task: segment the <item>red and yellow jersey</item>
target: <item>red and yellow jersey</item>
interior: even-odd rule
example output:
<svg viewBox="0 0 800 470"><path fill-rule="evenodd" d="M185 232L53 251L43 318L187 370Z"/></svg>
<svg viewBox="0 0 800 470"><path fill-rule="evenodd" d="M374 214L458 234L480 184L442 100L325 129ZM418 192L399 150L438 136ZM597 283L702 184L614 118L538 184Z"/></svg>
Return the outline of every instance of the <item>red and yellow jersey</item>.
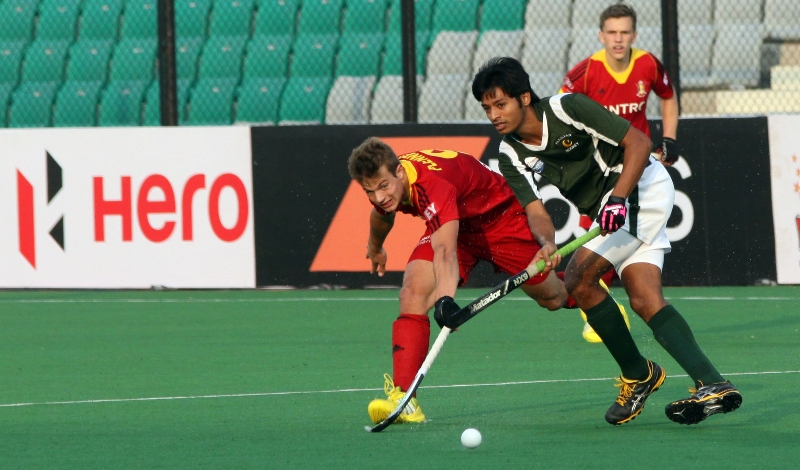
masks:
<svg viewBox="0 0 800 470"><path fill-rule="evenodd" d="M601 50L579 63L565 75L563 86L559 89L561 93L580 93L588 96L613 112L630 121L633 126L650 136L650 132L646 116L646 107L648 95L652 91L663 100L673 97L673 88L662 63L654 56L648 52L633 48L631 54L631 58L628 68L620 73L614 72L607 63L605 50Z"/></svg>
<svg viewBox="0 0 800 470"><path fill-rule="evenodd" d="M402 155L398 157L408 176L410 188L410 198L398 206L398 211L423 218L432 233L444 224L453 220L459 220L459 233L473 233L483 231L499 218L501 214L511 208L522 210L514 194L501 175L496 173L472 156L452 150L423 150ZM378 211L384 213L379 207L375 206Z"/></svg>

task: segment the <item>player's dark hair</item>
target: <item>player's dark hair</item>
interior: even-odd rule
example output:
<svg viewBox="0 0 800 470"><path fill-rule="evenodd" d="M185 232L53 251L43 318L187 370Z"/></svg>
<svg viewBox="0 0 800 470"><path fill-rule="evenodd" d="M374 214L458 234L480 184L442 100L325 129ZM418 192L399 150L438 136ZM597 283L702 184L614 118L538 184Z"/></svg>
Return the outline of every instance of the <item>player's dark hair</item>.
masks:
<svg viewBox="0 0 800 470"><path fill-rule="evenodd" d="M633 31L636 31L637 17L635 10L629 5L622 3L617 3L608 7L601 13L599 26L601 31L603 29L605 21L610 18L619 18L630 17L632 20L632 25Z"/></svg>
<svg viewBox="0 0 800 470"><path fill-rule="evenodd" d="M510 57L496 57L483 64L472 81L472 93L475 99L480 102L485 94L492 93L496 90L502 90L507 95L516 99L522 107L521 95L527 92L531 94L531 105L540 101L539 97L535 94L530 84L529 76L519 61Z"/></svg>
<svg viewBox="0 0 800 470"><path fill-rule="evenodd" d="M395 176L399 160L391 147L376 137L370 137L352 151L348 161L348 170L351 177L359 183L365 179L377 177L382 167L386 166L391 174Z"/></svg>

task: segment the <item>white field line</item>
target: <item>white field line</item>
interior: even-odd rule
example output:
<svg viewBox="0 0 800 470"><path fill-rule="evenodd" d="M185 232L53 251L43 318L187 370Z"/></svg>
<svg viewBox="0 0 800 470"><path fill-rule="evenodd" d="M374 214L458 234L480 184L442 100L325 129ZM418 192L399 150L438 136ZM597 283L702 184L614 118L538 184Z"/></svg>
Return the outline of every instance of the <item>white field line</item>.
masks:
<svg viewBox="0 0 800 470"><path fill-rule="evenodd" d="M159 401L230 398L305 395L380 391L380 388L352 388L345 389L306 391L294 391L230 394L183 396L148 397L134 398L102 399L73 400L69 401L28 402L0 404L0 408L35 406L46 405L64 405L110 403L140 402ZM596 381L608 381L613 379L607 378L579 378L577 379L558 379L504 382L492 383L457 384L447 385L423 386L419 388L432 389L439 389L485 387L562 383L574 383ZM787 371L772 371L727 373L723 376L771 375L784 374L798 374L800 370L791 370ZM689 377L686 375L669 375L669 377Z"/></svg>

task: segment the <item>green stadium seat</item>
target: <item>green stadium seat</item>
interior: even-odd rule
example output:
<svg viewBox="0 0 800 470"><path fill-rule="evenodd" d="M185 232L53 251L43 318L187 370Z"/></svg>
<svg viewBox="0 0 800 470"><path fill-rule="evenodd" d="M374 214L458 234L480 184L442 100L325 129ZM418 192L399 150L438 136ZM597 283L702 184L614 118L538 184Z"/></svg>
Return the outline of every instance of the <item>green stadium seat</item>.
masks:
<svg viewBox="0 0 800 470"><path fill-rule="evenodd" d="M233 101L237 78L207 78L199 80L191 92L187 115L187 125L231 125L233 116Z"/></svg>
<svg viewBox="0 0 800 470"><path fill-rule="evenodd" d="M255 22L254 36L261 35L293 35L295 32L298 12L301 0L261 0L258 4Z"/></svg>
<svg viewBox="0 0 800 470"><path fill-rule="evenodd" d="M480 19L480 31L487 31L492 30L499 31L503 31L520 30L524 29L525 12L527 4L527 0L483 0Z"/></svg>
<svg viewBox="0 0 800 470"><path fill-rule="evenodd" d="M66 60L67 52L70 42L69 40L35 40L26 50L25 57L22 69L22 81L31 82L58 82L63 79L64 67Z"/></svg>
<svg viewBox="0 0 800 470"><path fill-rule="evenodd" d="M58 83L54 82L32 82L26 83L22 82L19 86L13 93L11 99L12 103L9 109L9 127L49 127L50 123L53 103Z"/></svg>
<svg viewBox="0 0 800 470"><path fill-rule="evenodd" d="M344 7L344 0L305 0L301 8L298 29L298 34L339 34L340 30L341 13Z"/></svg>
<svg viewBox="0 0 800 470"><path fill-rule="evenodd" d="M144 121L144 126L160 126L160 89L158 80L154 80L152 84L149 88L145 96ZM188 79L179 79L177 82L177 102L179 118L179 124L184 124L186 115L186 105L188 93L192 81Z"/></svg>
<svg viewBox="0 0 800 470"><path fill-rule="evenodd" d="M119 26L119 20L123 7L123 0L84 0L82 8L82 15L79 30L79 37L85 39L99 39L116 40Z"/></svg>
<svg viewBox="0 0 800 470"><path fill-rule="evenodd" d="M367 34L361 33L345 33L340 40L340 48L337 57L336 64L336 76L375 76L379 75L381 54L383 50L384 35L380 33Z"/></svg>
<svg viewBox="0 0 800 470"><path fill-rule="evenodd" d="M81 0L44 0L39 7L39 17L36 32L37 39L74 39L76 31L76 24L80 9Z"/></svg>
<svg viewBox="0 0 800 470"><path fill-rule="evenodd" d="M402 75L402 38L399 33L390 33L386 39L385 52L381 68L381 75ZM425 75L426 56L428 49L428 39L429 33L425 32L417 32L415 39L416 61L417 75Z"/></svg>
<svg viewBox="0 0 800 470"><path fill-rule="evenodd" d="M98 122L100 126L140 126L142 119L142 107L145 91L150 82L143 81L128 81L110 80L101 94L99 116Z"/></svg>
<svg viewBox="0 0 800 470"><path fill-rule="evenodd" d="M338 39L338 35L301 35L296 38L293 48L293 56L290 68L290 76L295 77L332 77L334 70L334 60Z"/></svg>
<svg viewBox="0 0 800 470"><path fill-rule="evenodd" d="M386 30L386 16L388 4L388 0L348 0L344 14L343 27L343 33L384 33Z"/></svg>
<svg viewBox="0 0 800 470"><path fill-rule="evenodd" d="M38 0L5 0L0 3L0 40L5 41L30 41L33 35L34 18L36 14L38 4Z"/></svg>
<svg viewBox="0 0 800 470"><path fill-rule="evenodd" d="M431 29L434 35L442 31L468 31L477 30L477 25L478 11L480 4L480 0L437 0L434 9Z"/></svg>
<svg viewBox="0 0 800 470"><path fill-rule="evenodd" d="M144 80L148 81L152 79L154 75L155 64L157 48L157 40L153 39L129 38L125 38L118 43L112 55L110 73L110 79L119 80Z"/></svg>
<svg viewBox="0 0 800 470"><path fill-rule="evenodd" d="M175 11L175 25L177 38L188 37L205 37L208 20L208 16L211 6L211 0L176 0L174 5Z"/></svg>
<svg viewBox="0 0 800 470"><path fill-rule="evenodd" d="M103 81L81 82L67 80L62 86L57 94L53 114L53 127L88 127L96 125L97 117L97 107L100 91L103 85Z"/></svg>
<svg viewBox="0 0 800 470"><path fill-rule="evenodd" d="M239 37L212 37L207 40L201 52L200 59L198 78L240 78L242 71L242 65L244 50L247 38L243 36Z"/></svg>
<svg viewBox="0 0 800 470"><path fill-rule="evenodd" d="M7 83L0 83L0 110L3 110L0 113L0 127L5 127L7 124L7 116L8 106L15 84L6 82Z"/></svg>
<svg viewBox="0 0 800 470"><path fill-rule="evenodd" d="M197 72L197 65L199 56L203 46L204 38L200 37L194 38L178 37L176 40L176 57L177 77L180 79L194 79Z"/></svg>
<svg viewBox="0 0 800 470"><path fill-rule="evenodd" d="M157 0L126 0L122 21L121 38L158 38L157 9Z"/></svg>
<svg viewBox="0 0 800 470"><path fill-rule="evenodd" d="M237 101L235 122L267 124L276 124L278 120L278 114L281 94L286 82L284 77L278 78L244 78L236 93Z"/></svg>
<svg viewBox="0 0 800 470"><path fill-rule="evenodd" d="M417 34L426 33L431 30L432 24L432 19L435 0L415 0L415 29ZM388 31L391 33L397 33L401 32L402 17L401 4L400 0L391 0L389 11Z"/></svg>
<svg viewBox="0 0 800 470"><path fill-rule="evenodd" d="M15 84L19 81L20 69L25 48L27 44L23 41L0 41L0 83L8 83Z"/></svg>
<svg viewBox="0 0 800 470"><path fill-rule="evenodd" d="M69 59L66 70L66 79L77 81L95 81L93 80L105 81L107 73L109 60L114 46L113 41L107 40L103 40L81 39L73 44L69 50Z"/></svg>
<svg viewBox="0 0 800 470"><path fill-rule="evenodd" d="M324 77L290 77L281 96L281 102L279 110L279 124L320 124L324 122L327 96L331 86L332 78Z"/></svg>
<svg viewBox="0 0 800 470"><path fill-rule="evenodd" d="M290 34L281 36L256 36L248 43L243 75L244 78L272 77L286 77L288 73L288 67L289 59L293 38Z"/></svg>
<svg viewBox="0 0 800 470"><path fill-rule="evenodd" d="M252 18L254 6L254 0L214 0L210 21L209 30L210 37L219 36L250 36Z"/></svg>

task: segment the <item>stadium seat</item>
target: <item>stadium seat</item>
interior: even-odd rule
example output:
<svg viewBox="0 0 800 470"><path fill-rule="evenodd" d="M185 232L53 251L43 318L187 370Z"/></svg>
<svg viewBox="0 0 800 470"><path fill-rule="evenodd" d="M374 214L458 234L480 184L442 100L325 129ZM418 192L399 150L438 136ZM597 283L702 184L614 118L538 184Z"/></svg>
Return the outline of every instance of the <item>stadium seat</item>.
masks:
<svg viewBox="0 0 800 470"><path fill-rule="evenodd" d="M749 24L748 25L761 23L761 7L764 0L715 0L714 21L715 25Z"/></svg>
<svg viewBox="0 0 800 470"><path fill-rule="evenodd" d="M464 95L464 121L476 123L487 123L488 119L485 112L482 107L481 103L476 100L475 99L472 94L471 87L466 87Z"/></svg>
<svg viewBox="0 0 800 470"><path fill-rule="evenodd" d="M236 91L237 101L235 122L240 123L266 124L275 125L278 121L280 98L287 79L281 77L273 78L244 78Z"/></svg>
<svg viewBox="0 0 800 470"><path fill-rule="evenodd" d="M15 84L6 82L6 83L0 82L0 109L3 112L0 112L0 127L6 127L7 121L8 107Z"/></svg>
<svg viewBox="0 0 800 470"><path fill-rule="evenodd" d="M199 80L191 91L188 105L186 125L231 125L233 116L233 97L238 78L205 78Z"/></svg>
<svg viewBox="0 0 800 470"><path fill-rule="evenodd" d="M435 0L415 0L415 29L417 34L423 33L427 35L431 29L432 25L432 19ZM391 0L389 9L388 30L391 33L397 33L401 32L402 16L401 4L400 0Z"/></svg>
<svg viewBox="0 0 800 470"><path fill-rule="evenodd" d="M647 51L653 54L661 60L663 56L663 39L661 26L657 27L642 27L637 29L637 38L632 47Z"/></svg>
<svg viewBox="0 0 800 470"><path fill-rule="evenodd" d="M744 87L754 87L758 85L760 74L760 52L764 27L760 24L755 25L723 25L717 27L717 36L714 45L711 67L711 80L716 85L728 85L735 88Z"/></svg>
<svg viewBox="0 0 800 470"><path fill-rule="evenodd" d="M565 60L569 45L571 30L564 28L557 29L542 29L526 32L521 61L526 70L530 72L549 73L558 73L563 76L567 71Z"/></svg>
<svg viewBox="0 0 800 470"><path fill-rule="evenodd" d="M442 31L459 31L463 32L477 30L477 23L480 0L437 0L434 7L431 30L434 35Z"/></svg>
<svg viewBox="0 0 800 470"><path fill-rule="evenodd" d="M336 50L338 38L336 35L301 35L296 38L293 48L293 56L290 67L290 77L332 77L334 70L334 58Z"/></svg>
<svg viewBox="0 0 800 470"><path fill-rule="evenodd" d="M367 124L369 120L369 113L370 99L376 78L375 76L362 77L340 76L335 80L327 99L325 120L325 124Z"/></svg>
<svg viewBox="0 0 800 470"><path fill-rule="evenodd" d="M429 74L421 90L418 108L418 119L420 123L442 123L463 121L464 112L463 108L465 92L467 88L467 82L470 78L469 74L455 74L441 75Z"/></svg>
<svg viewBox="0 0 800 470"><path fill-rule="evenodd" d="M63 79L64 67L66 60L67 52L70 42L69 40L35 40L26 50L25 57L22 69L22 81L31 82L58 82Z"/></svg>
<svg viewBox="0 0 800 470"><path fill-rule="evenodd" d="M402 64L402 36L398 33L389 33L386 39L385 46L385 53L382 60L381 71L382 75L403 75ZM416 64L416 72L419 76L425 74L425 65L428 48L428 32L417 32L415 36Z"/></svg>
<svg viewBox="0 0 800 470"><path fill-rule="evenodd" d="M69 50L69 59L66 69L66 79L77 81L105 81L108 69L109 61L113 47L113 42L109 40L103 40L81 39L73 44Z"/></svg>
<svg viewBox="0 0 800 470"><path fill-rule="evenodd" d="M158 80L154 80L148 89L145 96L144 119L143 125L148 126L158 126L161 124L160 101L160 88ZM177 82L177 101L179 124L185 124L187 98L189 90L191 84L191 80L185 79L179 79Z"/></svg>
<svg viewBox="0 0 800 470"><path fill-rule="evenodd" d="M198 59L203 46L203 37L178 37L176 40L176 58L177 78L182 79L194 79L197 72Z"/></svg>
<svg viewBox="0 0 800 470"><path fill-rule="evenodd" d="M292 35L295 33L297 21L297 14L302 0L259 0L255 21L254 36L263 35Z"/></svg>
<svg viewBox="0 0 800 470"><path fill-rule="evenodd" d="M386 30L386 16L388 4L388 0L347 0L343 22L343 33L384 33Z"/></svg>
<svg viewBox="0 0 800 470"><path fill-rule="evenodd" d="M19 81L20 67L26 45L25 41L0 41L0 83L10 83L14 85Z"/></svg>
<svg viewBox="0 0 800 470"><path fill-rule="evenodd" d="M383 75L377 83L370 108L370 124L378 124L402 123L404 118L403 93L403 77L396 75ZM424 82L424 77L418 74L416 86L418 96Z"/></svg>
<svg viewBox="0 0 800 470"><path fill-rule="evenodd" d="M596 0L574 0L572 7L572 11L571 24L574 29L592 28L595 32L595 36L599 28L599 17L604 8L608 6L606 3L601 3ZM538 21L534 21L533 25L534 29L538 23L542 21L540 16Z"/></svg>
<svg viewBox="0 0 800 470"><path fill-rule="evenodd" d="M81 82L67 80L61 87L57 94L53 114L53 127L90 127L96 125L97 117L97 107L100 91L103 85L102 81Z"/></svg>
<svg viewBox="0 0 800 470"><path fill-rule="evenodd" d="M6 0L0 3L0 41L30 41L33 35L34 18L36 14L38 4L38 0Z"/></svg>
<svg viewBox="0 0 800 470"><path fill-rule="evenodd" d="M568 54L567 69L569 70L581 61L603 48L603 46L598 39L598 27L586 27L578 30L572 29L572 42Z"/></svg>
<svg viewBox="0 0 800 470"><path fill-rule="evenodd" d="M9 127L48 127L50 124L52 107L58 83L54 82L31 82L27 83L23 82L19 86L12 94L11 105L9 111Z"/></svg>
<svg viewBox="0 0 800 470"><path fill-rule="evenodd" d="M679 55L680 67L680 83L682 88L704 88L710 86L710 67L712 47L715 32L712 25L681 25L680 30Z"/></svg>
<svg viewBox="0 0 800 470"><path fill-rule="evenodd" d="M176 0L174 5L175 13L175 27L177 39L188 38L205 37L207 33L208 16L211 6L211 0Z"/></svg>
<svg viewBox="0 0 800 470"><path fill-rule="evenodd" d="M128 81L110 80L100 97L99 126L140 126L142 119L142 107L145 91L150 82L143 81Z"/></svg>
<svg viewBox="0 0 800 470"><path fill-rule="evenodd" d="M326 99L331 85L331 79L327 77L303 77L293 76L288 81L281 97L281 103L279 109L279 124L283 125L302 124L320 124L324 123Z"/></svg>
<svg viewBox="0 0 800 470"><path fill-rule="evenodd" d="M286 77L288 73L289 58L293 39L292 35L284 35L280 36L255 36L247 45L243 77L246 78Z"/></svg>
<svg viewBox="0 0 800 470"><path fill-rule="evenodd" d="M524 28L525 20L526 0L484 0L482 6L480 18L480 31L497 31L520 30Z"/></svg>
<svg viewBox="0 0 800 470"><path fill-rule="evenodd" d="M126 0L122 20L121 38L158 38L157 10L157 0Z"/></svg>
<svg viewBox="0 0 800 470"><path fill-rule="evenodd" d="M244 49L247 39L245 36L231 37L212 37L208 39L203 47L200 57L198 76L199 79L208 78L240 78L242 71L242 64L244 53Z"/></svg>
<svg viewBox="0 0 800 470"><path fill-rule="evenodd" d="M300 14L297 32L302 35L315 34L340 34L340 29L341 13L344 6L344 0L305 0L300 9Z"/></svg>
<svg viewBox="0 0 800 470"><path fill-rule="evenodd" d="M678 9L678 21L681 28L690 25L709 25L713 23L713 0L693 0L689 2L681 2Z"/></svg>
<svg viewBox="0 0 800 470"><path fill-rule="evenodd" d="M563 83L565 73L549 72L538 72L534 71L529 73L529 81L534 92L540 97L556 95Z"/></svg>
<svg viewBox="0 0 800 470"><path fill-rule="evenodd" d="M662 23L662 12L661 8L662 0L627 0L624 2L633 7L637 16L637 30L648 27L661 27ZM603 6L597 13L597 24L599 30L599 18L601 11L607 6ZM683 7L683 4L690 2L681 2Z"/></svg>
<svg viewBox="0 0 800 470"><path fill-rule="evenodd" d="M481 34L473 57L471 69L473 74L477 72L479 68L491 58L501 56L513 57L519 60L521 57L521 50L524 34L523 30L517 30L513 31L486 31Z"/></svg>
<svg viewBox="0 0 800 470"><path fill-rule="evenodd" d="M254 0L214 0L210 18L209 33L210 37L219 36L250 36L253 16Z"/></svg>
<svg viewBox="0 0 800 470"><path fill-rule="evenodd" d="M800 41L800 2L793 0L766 0L764 8L764 22L767 32L769 38L784 41Z"/></svg>
<svg viewBox="0 0 800 470"><path fill-rule="evenodd" d="M110 75L110 79L119 80L151 80L154 74L157 47L157 43L156 39L125 38L118 43L113 53L111 62Z"/></svg>
<svg viewBox="0 0 800 470"><path fill-rule="evenodd" d="M119 26L119 19L121 15L123 4L122 0L84 0L82 8L82 14L79 29L79 37L85 39L99 39L116 40Z"/></svg>
<svg viewBox="0 0 800 470"><path fill-rule="evenodd" d="M442 75L465 74L470 74L472 70L472 61L475 49L475 44L478 35L477 31L462 32L446 31L441 31L434 40L428 52L426 70L428 75L437 74Z"/></svg>
<svg viewBox="0 0 800 470"><path fill-rule="evenodd" d="M36 32L37 39L66 39L70 40L74 39L76 31L76 23L80 9L81 0L43 0L39 8L39 17Z"/></svg>
<svg viewBox="0 0 800 470"><path fill-rule="evenodd" d="M339 43L340 47L336 60L336 76L375 76L379 74L381 54L383 49L384 37L383 33L375 33L371 34L361 33L345 33L341 38Z"/></svg>
<svg viewBox="0 0 800 470"><path fill-rule="evenodd" d="M529 0L525 9L525 27L526 31L534 31L544 26L548 28L570 28L570 12L571 2L563 1L541 0ZM547 25L542 25L544 18Z"/></svg>
<svg viewBox="0 0 800 470"><path fill-rule="evenodd" d="M800 65L793 66L778 65L770 67L770 89L778 91L800 91Z"/></svg>

